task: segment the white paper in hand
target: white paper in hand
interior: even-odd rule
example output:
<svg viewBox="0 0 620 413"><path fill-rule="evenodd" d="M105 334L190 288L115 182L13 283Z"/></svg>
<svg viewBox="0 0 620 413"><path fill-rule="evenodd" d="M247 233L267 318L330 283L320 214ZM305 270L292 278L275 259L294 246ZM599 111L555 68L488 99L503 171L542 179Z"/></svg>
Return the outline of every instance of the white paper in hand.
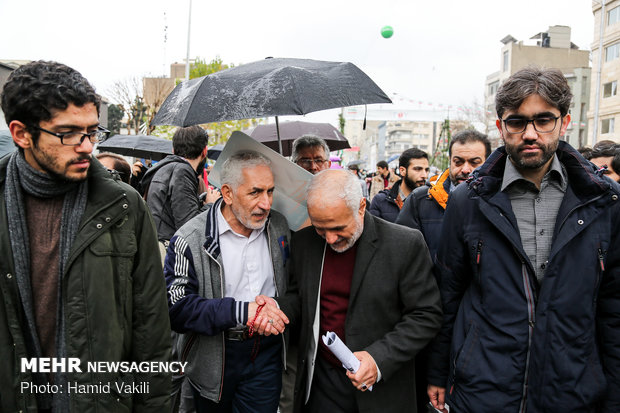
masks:
<svg viewBox="0 0 620 413"><path fill-rule="evenodd" d="M343 367L353 373L356 373L360 366L360 362L350 350L334 332L327 332L322 337L323 342L327 347L338 359L342 363ZM372 385L367 389L372 392Z"/></svg>

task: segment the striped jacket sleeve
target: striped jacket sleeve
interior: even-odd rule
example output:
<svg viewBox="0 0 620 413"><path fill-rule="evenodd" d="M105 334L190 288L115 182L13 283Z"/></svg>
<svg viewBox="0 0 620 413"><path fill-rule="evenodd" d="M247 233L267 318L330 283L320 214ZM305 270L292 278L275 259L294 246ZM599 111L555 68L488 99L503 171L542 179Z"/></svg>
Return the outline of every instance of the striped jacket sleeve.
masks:
<svg viewBox="0 0 620 413"><path fill-rule="evenodd" d="M173 330L180 333L193 332L208 335L215 335L225 330L247 322L247 315L248 303L234 300L230 297L208 299L199 295L199 285L195 266L191 251L185 239L175 235L170 241L165 260L164 271L167 287L167 293L170 321ZM209 276L205 277L210 280Z"/></svg>

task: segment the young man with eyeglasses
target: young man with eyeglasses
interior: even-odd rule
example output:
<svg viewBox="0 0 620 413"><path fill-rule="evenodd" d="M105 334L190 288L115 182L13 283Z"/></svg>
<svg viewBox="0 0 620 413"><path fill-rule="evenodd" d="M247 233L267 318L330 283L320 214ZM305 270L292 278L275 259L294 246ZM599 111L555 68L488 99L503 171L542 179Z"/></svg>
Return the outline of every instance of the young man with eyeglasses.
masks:
<svg viewBox="0 0 620 413"><path fill-rule="evenodd" d="M305 135L293 141L293 146L291 158L292 161L309 172L315 174L323 170L329 169L331 166L331 162L329 159L330 150L326 142L321 138L315 135Z"/></svg>
<svg viewBox="0 0 620 413"><path fill-rule="evenodd" d="M437 261L444 312L443 326L433 345L429 362L428 393L433 406L441 410L446 402L455 412L573 412L620 411L620 226L620 186L604 177L572 147L561 140L570 122L569 110L572 94L563 74L558 70L529 67L515 73L503 83L496 95L497 127L505 145L494 152L481 167L472 173L472 179L452 192L444 218Z"/></svg>
<svg viewBox="0 0 620 413"><path fill-rule="evenodd" d="M114 179L92 155L93 146L108 134L99 124L100 98L86 79L73 69L59 63L39 61L22 66L11 73L2 91L1 106L18 150L0 161L0 285L0 411L49 412L75 412L164 411L168 404L171 378L168 373L147 373L136 375L90 370L88 362L167 362L170 356L170 331L163 274L157 251L157 237L151 216L143 200L130 186ZM67 358L79 359L78 369L54 368L43 370L24 368L23 360L55 360L66 365ZM149 392L120 395L118 388L124 385L142 384Z"/></svg>

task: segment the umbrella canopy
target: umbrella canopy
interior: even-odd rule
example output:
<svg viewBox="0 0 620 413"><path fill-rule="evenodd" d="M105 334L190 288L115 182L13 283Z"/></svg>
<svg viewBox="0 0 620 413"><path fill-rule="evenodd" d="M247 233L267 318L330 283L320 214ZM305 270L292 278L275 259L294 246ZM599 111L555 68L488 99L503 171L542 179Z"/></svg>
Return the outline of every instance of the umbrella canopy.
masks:
<svg viewBox="0 0 620 413"><path fill-rule="evenodd" d="M207 154L207 158L213 160L217 160L225 146L224 144L217 144L208 149Z"/></svg>
<svg viewBox="0 0 620 413"><path fill-rule="evenodd" d="M290 156L292 153L292 145L294 140L304 135L310 134L318 136L325 140L330 150L333 151L351 147L345 136L329 123L315 123L295 121L280 123L279 129L282 145L282 156ZM262 143L275 151L278 151L278 137L275 123L257 126L248 134L254 139Z"/></svg>
<svg viewBox="0 0 620 413"><path fill-rule="evenodd" d="M394 154L390 156L387 160L388 163L392 162L394 160L398 159L400 156L400 154Z"/></svg>
<svg viewBox="0 0 620 413"><path fill-rule="evenodd" d="M352 63L319 61L307 59L270 58L224 70L202 77L181 82L166 99L152 122L155 125L163 124L167 125L188 126L212 122L270 116L299 115L326 109L373 103L392 103L387 95L363 72Z"/></svg>
<svg viewBox="0 0 620 413"><path fill-rule="evenodd" d="M143 135L114 135L98 145L97 149L101 152L107 151L127 156L132 156L138 158L146 158L158 161L172 153L172 141L153 136Z"/></svg>

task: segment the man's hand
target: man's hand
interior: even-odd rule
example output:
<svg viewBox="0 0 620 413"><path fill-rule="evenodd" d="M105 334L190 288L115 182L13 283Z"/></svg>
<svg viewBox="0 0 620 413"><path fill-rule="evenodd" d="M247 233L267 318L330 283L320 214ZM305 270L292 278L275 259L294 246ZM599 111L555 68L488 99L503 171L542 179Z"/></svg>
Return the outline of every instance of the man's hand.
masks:
<svg viewBox="0 0 620 413"><path fill-rule="evenodd" d="M274 299L263 295L260 295L255 298L256 301L249 304L248 311L248 319L247 324L249 327L254 319L259 304L264 306L254 323L254 330L259 334L265 335L267 336L272 334L277 335L284 332L286 326L289 322L289 320L285 314L279 309Z"/></svg>
<svg viewBox="0 0 620 413"><path fill-rule="evenodd" d="M132 174L135 176L137 176L141 171L144 166L141 162L142 161L136 161L132 166Z"/></svg>
<svg viewBox="0 0 620 413"><path fill-rule="evenodd" d="M448 412L444 405L445 401L445 388L431 385L428 385L427 390L427 394L433 407L438 410L446 413Z"/></svg>
<svg viewBox="0 0 620 413"><path fill-rule="evenodd" d="M364 350L359 352L353 352L354 356L360 360L360 366L355 374L349 371L346 372L347 376L358 390L365 391L376 383L378 375L376 363L370 354Z"/></svg>
<svg viewBox="0 0 620 413"><path fill-rule="evenodd" d="M215 203L221 196L221 194L219 190L215 188L209 187L207 187L206 192L206 196L204 202L204 204Z"/></svg>

